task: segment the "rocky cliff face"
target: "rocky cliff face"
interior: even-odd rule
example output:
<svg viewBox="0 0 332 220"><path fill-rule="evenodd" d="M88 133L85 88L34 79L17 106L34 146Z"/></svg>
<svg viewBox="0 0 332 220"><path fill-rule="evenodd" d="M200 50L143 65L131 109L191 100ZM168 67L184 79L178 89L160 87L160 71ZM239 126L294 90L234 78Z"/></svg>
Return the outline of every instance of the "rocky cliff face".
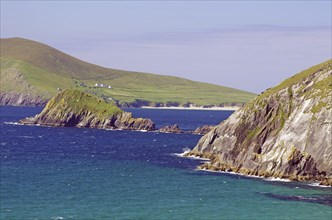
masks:
<svg viewBox="0 0 332 220"><path fill-rule="evenodd" d="M114 105L107 103L95 96L76 90L65 90L51 99L41 113L31 118L27 118L20 120L20 124L37 124L51 126L76 127L84 127L108 129L146 130L149 131L155 130L155 124L149 119L133 118L131 113L125 112Z"/></svg>
<svg viewBox="0 0 332 220"><path fill-rule="evenodd" d="M318 181L326 185L332 185L332 142L331 138L332 116L332 61L330 60L300 73L286 80L276 87L266 91L242 108L234 113L230 117L201 138L196 147L187 154L211 158L210 162L201 166L202 169L207 169L225 171L231 171L251 175L285 178L302 181Z"/></svg>
<svg viewBox="0 0 332 220"><path fill-rule="evenodd" d="M2 92L0 95L0 105L4 105L21 106L45 106L47 102L47 100L40 96L31 94L16 93L10 92Z"/></svg>
<svg viewBox="0 0 332 220"><path fill-rule="evenodd" d="M28 83L21 72L17 68L13 67L8 69L1 69L0 92L0 105L28 106L44 106L47 102L51 96L50 94L35 87ZM6 65L5 59L1 59L0 64L1 62L1 68ZM15 87L15 89L12 88Z"/></svg>

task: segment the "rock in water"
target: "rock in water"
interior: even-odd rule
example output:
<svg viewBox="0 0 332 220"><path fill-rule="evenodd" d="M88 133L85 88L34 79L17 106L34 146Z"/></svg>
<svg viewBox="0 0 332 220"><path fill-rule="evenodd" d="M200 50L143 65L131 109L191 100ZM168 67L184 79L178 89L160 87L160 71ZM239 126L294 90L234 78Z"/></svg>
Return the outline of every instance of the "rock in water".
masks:
<svg viewBox="0 0 332 220"><path fill-rule="evenodd" d="M180 134L178 133L183 133L183 132L179 127L177 124L175 124L171 126L165 126L161 128L158 130L159 132L170 133L175 133Z"/></svg>
<svg viewBox="0 0 332 220"><path fill-rule="evenodd" d="M68 89L70 90L65 90L59 93L49 101L41 113L31 118L27 118L20 120L20 124L37 124L51 126L76 127L83 127L117 129L140 130L146 130L148 131L155 130L155 124L150 119L134 118L132 117L131 113L125 112L113 104L104 101L95 96L78 90Z"/></svg>
<svg viewBox="0 0 332 220"><path fill-rule="evenodd" d="M194 149L187 154L212 158L211 162L201 166L202 169L229 171L258 176L284 178L302 181L319 181L325 185L332 185L332 143L331 139L332 111L332 60L323 63L308 69L284 81L279 85L261 94L245 106L234 113L226 120L202 137Z"/></svg>

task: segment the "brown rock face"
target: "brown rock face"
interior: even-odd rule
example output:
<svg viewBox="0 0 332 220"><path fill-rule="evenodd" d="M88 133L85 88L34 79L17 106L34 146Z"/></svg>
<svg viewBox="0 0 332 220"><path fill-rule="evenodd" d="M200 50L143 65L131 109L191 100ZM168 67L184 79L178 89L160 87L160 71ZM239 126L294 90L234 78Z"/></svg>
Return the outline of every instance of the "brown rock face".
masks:
<svg viewBox="0 0 332 220"><path fill-rule="evenodd" d="M205 169L233 171L245 174L293 179L303 181L319 181L326 185L332 185L332 142L331 138L332 114L332 61L330 60L294 76L276 87L263 93L243 108L234 113L230 117L201 138L199 142L189 155L206 156L213 158L210 163L204 164L201 168Z"/></svg>

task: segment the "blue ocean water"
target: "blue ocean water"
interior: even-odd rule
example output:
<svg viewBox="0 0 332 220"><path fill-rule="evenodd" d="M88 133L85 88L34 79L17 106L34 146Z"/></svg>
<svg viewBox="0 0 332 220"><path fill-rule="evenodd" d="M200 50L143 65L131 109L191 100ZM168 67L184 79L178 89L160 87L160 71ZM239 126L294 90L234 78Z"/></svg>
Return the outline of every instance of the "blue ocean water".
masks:
<svg viewBox="0 0 332 220"><path fill-rule="evenodd" d="M332 219L332 188L322 188L294 182L278 182L223 173L214 173L194 170L202 161L184 158L174 155L174 153L181 153L185 147L193 148L201 136L188 134L168 134L153 132L121 131L111 131L94 129L60 128L16 125L8 122L15 122L24 117L34 115L40 112L41 108L15 107L1 107L1 116L0 120L1 136L0 154L1 164L0 219L311 219ZM232 112L218 111L196 111L137 109L128 109L137 117L148 117L153 119L158 127L176 123L183 129L191 130L202 124L217 124L229 116Z"/></svg>

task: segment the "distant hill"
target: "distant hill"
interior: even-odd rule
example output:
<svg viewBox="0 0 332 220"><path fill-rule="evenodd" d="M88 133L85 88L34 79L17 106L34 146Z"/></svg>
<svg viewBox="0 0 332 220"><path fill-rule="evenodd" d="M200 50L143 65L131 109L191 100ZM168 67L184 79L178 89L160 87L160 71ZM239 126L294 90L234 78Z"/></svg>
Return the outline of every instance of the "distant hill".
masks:
<svg viewBox="0 0 332 220"><path fill-rule="evenodd" d="M106 68L85 62L44 44L38 42L20 38L1 39L1 89L0 104L19 105L42 105L60 90L71 88L77 89L97 95L107 100L114 100L119 106L129 106L138 107L143 105L158 106L179 106L187 105L206 106L241 105L247 102L253 98L255 94L231 88L205 83L201 83L177 77L135 72Z"/></svg>

